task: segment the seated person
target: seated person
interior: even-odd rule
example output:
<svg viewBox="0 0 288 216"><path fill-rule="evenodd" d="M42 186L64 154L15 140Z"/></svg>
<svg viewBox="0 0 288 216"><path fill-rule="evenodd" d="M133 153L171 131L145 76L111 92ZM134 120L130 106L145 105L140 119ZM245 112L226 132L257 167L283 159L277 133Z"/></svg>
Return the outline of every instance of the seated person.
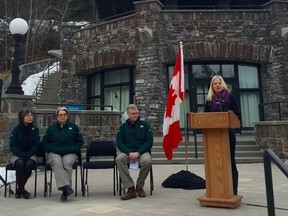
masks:
<svg viewBox="0 0 288 216"><path fill-rule="evenodd" d="M50 165L55 175L56 185L57 183L58 190L62 191L61 200L66 201L68 196L74 192L71 187L72 183L72 177L73 165L77 159L77 153L80 152L81 148L83 144L83 138L81 133L77 125L69 121L68 120L68 109L64 107L61 107L56 110L57 121L48 127L43 137L43 143L45 151L48 153L47 157L47 161Z"/></svg>
<svg viewBox="0 0 288 216"><path fill-rule="evenodd" d="M116 158L116 162L120 177L122 181L124 188L129 190L120 198L123 200L128 200L132 198L136 198L137 193L139 197L146 197L146 193L143 189L146 177L148 176L152 163L150 154L153 143L153 134L148 124L141 120L140 119L139 112L137 106L133 104L130 104L127 109L127 113L129 118L126 122L121 125L119 131L117 135L117 147L121 152ZM139 177L138 177L136 185L136 190L133 180L130 175L129 171L128 166L130 162L135 162L138 161L140 165Z"/></svg>
<svg viewBox="0 0 288 216"><path fill-rule="evenodd" d="M39 130L33 123L33 118L32 111L26 108L22 108L18 113L19 123L14 129L13 127L12 133L10 137L10 148L12 155L10 161L15 166L16 170L16 190L15 197L18 198L24 197L22 198L29 199L32 194L25 190L25 186L29 177L31 176L32 171L36 164L37 158L36 154L38 145L40 141L39 136Z"/></svg>

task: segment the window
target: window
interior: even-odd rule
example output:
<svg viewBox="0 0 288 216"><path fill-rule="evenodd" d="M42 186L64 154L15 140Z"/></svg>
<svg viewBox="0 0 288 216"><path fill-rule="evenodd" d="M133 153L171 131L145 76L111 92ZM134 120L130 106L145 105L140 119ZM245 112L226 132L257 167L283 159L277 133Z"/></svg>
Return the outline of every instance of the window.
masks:
<svg viewBox="0 0 288 216"><path fill-rule="evenodd" d="M240 95L241 115L242 123L242 127L253 127L253 123L259 121L260 121L260 115L259 111L260 97L259 80L258 73L258 68L254 66L244 65L239 65L238 68L239 79Z"/></svg>
<svg viewBox="0 0 288 216"><path fill-rule="evenodd" d="M196 65L192 65L192 73L194 78L210 78L214 76L215 75L220 75L225 78L229 78L234 77L235 73L234 72L234 65L232 64L200 64L202 65L194 64Z"/></svg>
<svg viewBox="0 0 288 216"><path fill-rule="evenodd" d="M133 103L133 93L134 95L133 86L133 68L120 68L98 72L88 77L88 87L90 90L90 95L88 95L88 104L90 103L94 105L107 105L107 107L92 107L92 109L97 110L111 110L108 106L112 106L114 111L120 111L124 112L122 117L122 121L125 121L127 118L126 107L131 103Z"/></svg>
<svg viewBox="0 0 288 216"><path fill-rule="evenodd" d="M206 99L211 78L215 75L221 75L225 80L230 91L233 95L238 103L241 114L242 128L247 129L253 129L253 123L260 120L259 107L261 92L259 80L259 69L257 65L249 64L244 65L244 64L225 62L218 62L214 61L212 62L186 63L184 68L185 78L186 99L180 106L180 127L185 127L184 117L186 112L203 112ZM168 66L169 83L171 80L174 66ZM186 107L184 111L184 103Z"/></svg>

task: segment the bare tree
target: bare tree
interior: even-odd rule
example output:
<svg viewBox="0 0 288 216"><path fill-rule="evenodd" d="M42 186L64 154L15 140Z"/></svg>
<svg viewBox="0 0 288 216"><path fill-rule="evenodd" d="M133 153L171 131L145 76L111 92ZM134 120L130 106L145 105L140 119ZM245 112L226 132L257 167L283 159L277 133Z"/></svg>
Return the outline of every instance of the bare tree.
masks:
<svg viewBox="0 0 288 216"><path fill-rule="evenodd" d="M33 0L30 0L30 10L29 12L30 16L29 14L28 24L30 27L31 19L32 21L33 9ZM28 43L29 39L28 41L30 34L31 31L28 31L27 36L26 44L25 53L25 63L27 60Z"/></svg>

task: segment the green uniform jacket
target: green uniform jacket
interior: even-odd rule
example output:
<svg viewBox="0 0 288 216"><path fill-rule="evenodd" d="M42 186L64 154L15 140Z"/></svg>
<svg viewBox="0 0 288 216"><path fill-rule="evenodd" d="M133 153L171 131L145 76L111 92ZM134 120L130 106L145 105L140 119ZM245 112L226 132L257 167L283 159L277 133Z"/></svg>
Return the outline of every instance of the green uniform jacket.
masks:
<svg viewBox="0 0 288 216"><path fill-rule="evenodd" d="M30 157L33 155L35 155L37 151L38 145L40 142L39 131L38 127L36 127L32 122L31 129L31 135L29 139L29 146L25 146L26 150L23 150L23 148L21 145L21 141L23 140L24 132L23 128L21 128L25 126L20 124L13 128L10 138L10 150L14 155L19 156L20 153L23 152L27 153L29 156Z"/></svg>
<svg viewBox="0 0 288 216"><path fill-rule="evenodd" d="M43 143L45 151L49 153L51 152L62 156L68 154L74 153L76 154L80 151L83 144L83 138L78 126L77 125L69 121L61 128L60 124L56 122L49 126L45 133L43 137Z"/></svg>
<svg viewBox="0 0 288 216"><path fill-rule="evenodd" d="M153 134L148 124L143 121L139 119L136 121L134 125L130 123L130 122L129 118L126 122L121 125L119 131L117 135L117 146L120 151L127 154L127 155L131 152L137 152L141 154L145 153L146 152L151 152L151 150L153 143Z"/></svg>

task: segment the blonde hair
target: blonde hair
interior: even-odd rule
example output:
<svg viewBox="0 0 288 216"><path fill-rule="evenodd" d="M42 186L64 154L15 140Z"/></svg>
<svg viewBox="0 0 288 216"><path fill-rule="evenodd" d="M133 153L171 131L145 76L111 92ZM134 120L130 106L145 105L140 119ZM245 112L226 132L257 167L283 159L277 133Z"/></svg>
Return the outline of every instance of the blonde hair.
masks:
<svg viewBox="0 0 288 216"><path fill-rule="evenodd" d="M60 107L58 108L57 108L56 112L56 116L58 116L59 111L64 110L68 116L69 112L68 109L65 107Z"/></svg>
<svg viewBox="0 0 288 216"><path fill-rule="evenodd" d="M210 83L208 92L207 96L207 100L210 101L211 101L213 96L214 96L213 83L216 78L220 79L221 83L222 90L226 89L229 93L229 90L226 83L222 77L223 76L218 75L214 75L216 76L213 76Z"/></svg>

